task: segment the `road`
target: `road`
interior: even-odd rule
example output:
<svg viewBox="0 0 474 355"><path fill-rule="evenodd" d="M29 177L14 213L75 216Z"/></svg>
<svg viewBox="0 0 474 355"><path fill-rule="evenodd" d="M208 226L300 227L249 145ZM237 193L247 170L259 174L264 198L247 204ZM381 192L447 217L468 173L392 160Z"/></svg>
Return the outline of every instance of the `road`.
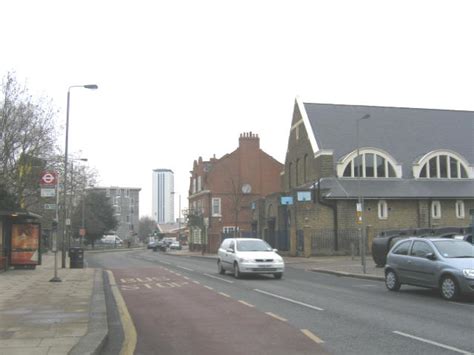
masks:
<svg viewBox="0 0 474 355"><path fill-rule="evenodd" d="M447 302L441 299L435 291L405 287L399 293L388 292L382 282L323 274L288 267L282 281L269 276L252 276L237 280L230 275L218 275L214 259L168 255L147 250L88 255L89 266L110 270L131 316L137 335L135 354L239 354L251 352L259 354L316 354L320 353L345 354L468 354L474 352L474 305L471 301ZM119 346L120 334L116 338L115 349ZM113 327L117 328L116 320L112 319Z"/></svg>

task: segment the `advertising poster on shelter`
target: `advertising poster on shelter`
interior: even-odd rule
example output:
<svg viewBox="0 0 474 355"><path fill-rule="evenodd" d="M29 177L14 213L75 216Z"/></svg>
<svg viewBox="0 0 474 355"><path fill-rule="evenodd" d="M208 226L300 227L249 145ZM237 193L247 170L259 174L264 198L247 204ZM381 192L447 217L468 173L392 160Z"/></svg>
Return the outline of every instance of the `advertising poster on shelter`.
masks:
<svg viewBox="0 0 474 355"><path fill-rule="evenodd" d="M40 229L39 224L12 224L12 242L11 265L37 265L39 262L39 251Z"/></svg>

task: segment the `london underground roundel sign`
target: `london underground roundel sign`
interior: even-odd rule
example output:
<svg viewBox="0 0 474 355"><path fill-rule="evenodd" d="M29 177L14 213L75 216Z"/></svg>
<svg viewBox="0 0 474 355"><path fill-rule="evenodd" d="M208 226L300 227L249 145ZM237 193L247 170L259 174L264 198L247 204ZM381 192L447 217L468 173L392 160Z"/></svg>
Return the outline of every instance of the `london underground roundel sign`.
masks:
<svg viewBox="0 0 474 355"><path fill-rule="evenodd" d="M57 177L57 176L56 172L48 171L44 171L41 177L41 184L44 185L56 185Z"/></svg>

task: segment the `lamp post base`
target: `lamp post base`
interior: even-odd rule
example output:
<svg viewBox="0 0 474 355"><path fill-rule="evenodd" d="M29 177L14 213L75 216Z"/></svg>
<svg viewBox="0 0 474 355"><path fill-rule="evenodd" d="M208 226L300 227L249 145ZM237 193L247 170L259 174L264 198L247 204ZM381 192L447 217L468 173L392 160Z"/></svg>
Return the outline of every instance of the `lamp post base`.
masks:
<svg viewBox="0 0 474 355"><path fill-rule="evenodd" d="M57 276L53 277L53 278L48 281L50 282L62 282L62 280L58 277Z"/></svg>

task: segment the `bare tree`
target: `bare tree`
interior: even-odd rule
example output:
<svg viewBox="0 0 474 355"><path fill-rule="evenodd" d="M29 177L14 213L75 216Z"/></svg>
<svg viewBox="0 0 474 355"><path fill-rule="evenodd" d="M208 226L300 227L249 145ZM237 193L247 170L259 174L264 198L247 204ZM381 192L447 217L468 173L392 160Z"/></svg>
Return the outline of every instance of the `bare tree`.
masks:
<svg viewBox="0 0 474 355"><path fill-rule="evenodd" d="M57 155L56 134L54 119L57 112L53 108L51 101L45 98L33 99L26 88L18 83L14 74L9 71L2 81L0 103L0 182L8 193L16 199L17 204L24 208L30 208L38 203L39 197L38 190L39 173L46 167L49 157Z"/></svg>

